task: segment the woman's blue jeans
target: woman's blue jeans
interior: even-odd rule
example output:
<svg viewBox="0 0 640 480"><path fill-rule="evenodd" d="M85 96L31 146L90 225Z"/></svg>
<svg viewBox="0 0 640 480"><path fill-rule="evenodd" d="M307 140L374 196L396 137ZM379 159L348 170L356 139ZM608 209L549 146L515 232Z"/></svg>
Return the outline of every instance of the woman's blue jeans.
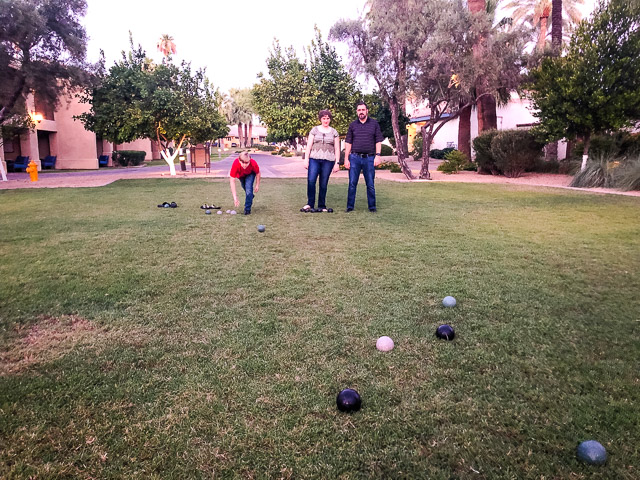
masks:
<svg viewBox="0 0 640 480"><path fill-rule="evenodd" d="M327 187L330 175L336 162L325 160L320 160L311 158L309 159L307 193L308 199L307 204L312 208L314 208L316 191L316 182L319 176L318 209L322 209L326 208L326 199Z"/></svg>
<svg viewBox="0 0 640 480"><path fill-rule="evenodd" d="M246 195L245 198L245 204L244 209L250 211L251 209L254 196L254 182L256 177L256 173L251 173L239 179L242 187L244 190Z"/></svg>
<svg viewBox="0 0 640 480"><path fill-rule="evenodd" d="M347 209L354 209L355 203L356 193L360 172L362 171L366 185L368 205L369 210L376 210L375 185L374 187L375 169L374 165L375 155L363 157L351 153L349 156L350 167L349 172L349 181L347 205Z"/></svg>

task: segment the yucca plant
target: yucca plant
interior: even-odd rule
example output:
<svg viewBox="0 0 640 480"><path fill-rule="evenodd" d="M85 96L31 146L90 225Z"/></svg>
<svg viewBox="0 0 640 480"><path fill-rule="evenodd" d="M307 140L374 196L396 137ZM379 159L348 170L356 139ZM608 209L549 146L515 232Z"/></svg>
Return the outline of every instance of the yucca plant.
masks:
<svg viewBox="0 0 640 480"><path fill-rule="evenodd" d="M570 186L581 188L615 188L616 169L620 167L620 160L616 157L609 155L602 154L597 156L587 164L584 170L580 171L574 176Z"/></svg>
<svg viewBox="0 0 640 480"><path fill-rule="evenodd" d="M615 177L616 188L625 191L640 190L640 154L636 154L635 156L629 159L615 171Z"/></svg>

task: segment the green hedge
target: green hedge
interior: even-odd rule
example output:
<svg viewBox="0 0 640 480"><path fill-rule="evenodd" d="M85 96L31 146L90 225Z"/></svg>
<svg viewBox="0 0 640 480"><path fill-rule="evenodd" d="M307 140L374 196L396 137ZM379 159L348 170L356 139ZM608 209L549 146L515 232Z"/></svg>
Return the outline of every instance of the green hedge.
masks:
<svg viewBox="0 0 640 480"><path fill-rule="evenodd" d="M393 149L389 146L385 144L382 144L381 147L381 156L391 156L395 153L393 153Z"/></svg>
<svg viewBox="0 0 640 480"><path fill-rule="evenodd" d="M113 162L118 164L121 166L134 166L142 164L144 161L147 153L143 151L123 150L121 151L116 151L112 152L112 158Z"/></svg>
<svg viewBox="0 0 640 480"><path fill-rule="evenodd" d="M527 169L531 169L535 166L536 160L540 158L542 154L543 144L536 140L535 136L529 130L504 130L498 132L491 142L491 154L495 160L495 164L498 170L506 176L514 178L522 175Z"/></svg>
<svg viewBox="0 0 640 480"><path fill-rule="evenodd" d="M491 152L491 143L493 139L500 131L493 129L491 130L486 130L473 139L473 146L476 155L475 160L478 167L478 173L486 173L499 174L498 170L495 164L495 160Z"/></svg>
<svg viewBox="0 0 640 480"><path fill-rule="evenodd" d="M456 149L449 147L447 147L443 149L431 149L430 152L430 158L437 159L445 159L447 154L448 154Z"/></svg>

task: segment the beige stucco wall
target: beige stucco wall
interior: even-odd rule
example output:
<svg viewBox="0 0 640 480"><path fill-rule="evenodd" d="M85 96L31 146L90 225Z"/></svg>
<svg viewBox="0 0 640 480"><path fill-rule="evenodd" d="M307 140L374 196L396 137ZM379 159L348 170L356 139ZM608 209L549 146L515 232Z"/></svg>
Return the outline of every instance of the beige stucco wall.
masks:
<svg viewBox="0 0 640 480"><path fill-rule="evenodd" d="M144 151L146 152L145 161L153 160L151 140L147 139L139 139L132 142L125 143L117 146L117 151L124 150L133 150Z"/></svg>
<svg viewBox="0 0 640 480"><path fill-rule="evenodd" d="M55 120L57 135L55 135L56 150L57 158L56 169L98 169L98 164L96 142L96 137L94 133L86 130L80 120L74 120L73 116L89 111L89 105L79 103L76 98L62 99L59 109L55 113Z"/></svg>

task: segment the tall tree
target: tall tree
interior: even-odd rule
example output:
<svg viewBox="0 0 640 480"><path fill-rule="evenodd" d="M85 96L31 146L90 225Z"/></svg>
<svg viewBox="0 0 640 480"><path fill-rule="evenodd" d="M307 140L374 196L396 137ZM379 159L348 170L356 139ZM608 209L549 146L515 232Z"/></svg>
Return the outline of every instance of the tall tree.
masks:
<svg viewBox="0 0 640 480"><path fill-rule="evenodd" d="M560 23L560 27L564 21L568 25L577 25L582 17L579 7L584 4L584 0L507 0L500 3L502 8L508 10L512 10L511 16L514 23L521 23L530 26L536 34L536 47L539 51L543 51L546 47L546 42L548 35L548 20L550 16L554 22L554 8L556 17L555 21ZM558 28L556 32L559 36L557 40L561 46L562 40L562 28ZM552 44L553 42L553 29L552 27Z"/></svg>
<svg viewBox="0 0 640 480"><path fill-rule="evenodd" d="M563 14L562 16L563 8L563 0L552 0L552 7L551 11L552 19L552 49L554 56L560 55L561 48L562 44L562 33Z"/></svg>
<svg viewBox="0 0 640 480"><path fill-rule="evenodd" d="M258 74L259 81L253 88L253 108L264 124L268 127L270 139L274 141L288 141L295 145L299 139L306 138L311 128L317 124L317 113L323 109L331 109L333 116L332 126L342 134L346 133L349 121L353 118L355 106L359 93L356 83L345 69L334 49L323 41L317 28L316 37L307 49L308 61L304 62L298 58L292 47L284 51L276 40L267 60L268 74Z"/></svg>
<svg viewBox="0 0 640 480"><path fill-rule="evenodd" d="M111 142L122 143L141 138L156 140L162 149L161 155L169 165L171 175L175 175L174 160L185 141L197 143L226 136L228 128L224 119L219 112L219 96L210 84L203 69L192 72L190 65L184 62L179 67L168 62L158 65L150 64L142 47L134 49L132 43L132 51L111 67L108 73L101 78L98 86L87 91L81 100L91 105L90 111L79 116L85 127ZM170 146L176 147L172 153Z"/></svg>
<svg viewBox="0 0 640 480"><path fill-rule="evenodd" d="M84 85L89 81L88 66L85 62L87 35L80 21L86 12L86 0L0 0L0 127L9 123L27 125L29 121L25 104L26 95L37 90L40 98L48 104L55 107L59 105L61 94L75 87Z"/></svg>
<svg viewBox="0 0 640 480"><path fill-rule="evenodd" d="M593 134L632 125L640 119L640 6L628 0L611 0L607 5L601 0L591 19L582 22L575 33L565 57L545 58L539 68L532 70L529 89L535 115L541 120L537 130L547 141L565 138L571 140L577 138L584 141L582 169L586 167L589 152L590 140Z"/></svg>
<svg viewBox="0 0 640 480"><path fill-rule="evenodd" d="M413 180L414 176L407 162L408 154L403 137L406 133L400 130L399 119L405 112L406 97L410 90L411 68L415 61L417 52L434 23L432 18L426 19L421 16L422 2L414 0L368 0L369 11L363 18L356 20L341 20L331 28L330 38L348 43L353 69L373 79L381 96L390 109L398 160L403 172L407 177Z"/></svg>
<svg viewBox="0 0 640 480"><path fill-rule="evenodd" d="M484 75L480 74L475 81L475 90L478 100L476 105L478 130L480 132L491 129L497 128L496 100L492 95L487 95L488 91L488 86ZM482 18L487 15L487 6L485 0L468 0L468 8L471 13L478 18ZM486 38L482 36L478 36L473 47L474 57L477 62L481 62L486 50Z"/></svg>
<svg viewBox="0 0 640 480"><path fill-rule="evenodd" d="M467 10L459 6L456 1L437 3L425 1L424 8L432 11L426 14L438 18L432 33L419 51L415 71L415 93L426 101L430 114L421 130L423 140L421 178L429 178L429 152L432 139L446 123L469 111L476 100L480 102L485 97L504 96L519 86L522 66L521 52L525 38L521 31L517 29L503 32L495 31L486 16L472 14ZM474 48L479 38L490 38L487 32L491 32L490 42L486 42L482 59L477 59ZM478 77L482 77L487 92L479 95L472 93Z"/></svg>

